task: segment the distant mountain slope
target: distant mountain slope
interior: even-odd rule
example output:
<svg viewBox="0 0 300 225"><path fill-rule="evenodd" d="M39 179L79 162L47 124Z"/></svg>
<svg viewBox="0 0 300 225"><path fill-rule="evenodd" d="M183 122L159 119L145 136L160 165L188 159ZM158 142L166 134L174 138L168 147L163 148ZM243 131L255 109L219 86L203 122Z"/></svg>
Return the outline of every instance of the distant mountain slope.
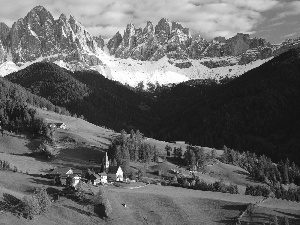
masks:
<svg viewBox="0 0 300 225"><path fill-rule="evenodd" d="M46 126L32 107L33 106L44 108L54 111L57 107L55 106L49 101L41 97L35 95L26 90L22 87L9 81L0 78L0 127L10 131L16 131L18 132L23 131L30 132L33 134L45 134L46 130Z"/></svg>
<svg viewBox="0 0 300 225"><path fill-rule="evenodd" d="M183 82L192 79L213 79L220 80L227 77L236 77L241 75L245 72L258 66L272 58L292 48L300 47L300 39L289 39L278 45L273 45L261 38L253 38L246 34L239 33L230 38L218 37L208 41L199 36L191 36L189 29L184 27L179 23L163 18L155 25L148 21L144 28L138 28L133 24L128 24L122 36L119 31L106 44L101 36L93 37L83 25L72 16L68 18L63 13L57 19L46 9L42 6L36 6L23 17L13 23L11 28L0 21L0 76L5 76L10 73L24 68L33 63L42 61L55 63L72 71L85 70L94 70L113 80L136 87L139 82L166 84Z"/></svg>
<svg viewBox="0 0 300 225"><path fill-rule="evenodd" d="M140 129L144 132L151 133L150 122L152 117L143 105L147 105L145 101L147 101L144 97L113 81L107 79L97 72L93 71L82 71L72 72L62 68L52 63L40 62L42 63L36 63L24 69L4 77L11 81L19 84L36 94L46 98L55 104L65 107L73 114L82 115L91 122L95 124L109 127L118 131L124 128L129 129Z"/></svg>
<svg viewBox="0 0 300 225"><path fill-rule="evenodd" d="M247 150L267 155L275 161L288 157L300 165L299 155L300 143L300 64L299 49L293 49L246 73L240 77L221 85L210 81L189 81L169 88L165 87L159 90L152 100L121 85L116 82L108 80L96 72L71 72L49 63L38 63L6 77L10 80L18 83L34 92L52 100L56 104L66 107L72 114L83 115L89 121L98 125L103 125L118 131L122 129L139 129L147 136L166 141L185 140L197 145L220 148L224 145L237 150Z"/></svg>
<svg viewBox="0 0 300 225"><path fill-rule="evenodd" d="M266 154L277 160L287 157L300 163L300 74L300 58L299 56L300 48L288 51L259 67L250 71L228 83L224 85L219 85L213 84L209 85L193 84L192 81L178 85L174 88L163 91L158 97L158 101L156 105L156 113L160 115L160 120L157 138L165 140L186 140L194 144L221 148L224 144L230 147L241 150L247 150Z"/></svg>
<svg viewBox="0 0 300 225"><path fill-rule="evenodd" d="M33 94L20 85L13 83L7 80L0 77L0 97L1 103L5 102L6 101L18 102L23 104L27 104L38 107L42 108L44 107L50 110L54 110L55 109L55 105L54 105L49 101L46 99L39 96Z"/></svg>

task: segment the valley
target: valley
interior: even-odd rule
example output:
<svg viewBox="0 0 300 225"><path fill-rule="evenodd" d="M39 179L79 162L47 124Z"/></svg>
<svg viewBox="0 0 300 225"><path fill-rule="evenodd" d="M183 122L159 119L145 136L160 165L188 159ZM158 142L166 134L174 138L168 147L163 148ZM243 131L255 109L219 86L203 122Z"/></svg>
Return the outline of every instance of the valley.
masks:
<svg viewBox="0 0 300 225"><path fill-rule="evenodd" d="M145 224L149 223L160 224L228 224L234 223L239 215L246 209L249 204L261 201L265 197L244 195L245 185L258 185L257 181L250 181L248 173L238 167L221 163L212 166L207 165L205 174L198 173L199 178L209 183L222 179L227 183L238 184L240 194L233 194L185 189L178 187L168 187L152 184L140 187L136 182L138 188L128 189L125 183L120 186L109 185L105 187L114 212L108 221L100 219L93 210L92 205L84 204L62 197L59 201L52 204L50 211L30 222L7 212L1 214L2 224L8 224L9 220L15 224L47 224L69 222L67 223L96 224ZM58 155L50 161L45 159L25 154L31 152L30 148L38 140L26 137L20 134L6 133L1 139L1 160L5 160L17 166L20 171L16 172L0 171L0 177L3 177L0 187L1 194L9 194L20 199L34 188L39 187L45 187L49 194L59 191L63 188L52 184L52 180L45 178L43 174L47 174L49 169L57 167L68 167L84 169L89 168L98 169L102 162L103 152L107 148L111 140L118 135L114 131L99 127L78 118L58 114L37 108L38 114L50 122L62 121L67 125L67 130L56 130L53 137L57 143ZM264 219L270 221L275 214L280 218L286 215L284 210L289 209L291 213L289 217L292 224L297 224L297 212L300 208L299 203L286 202L282 205L282 200L275 201L271 199L260 205L256 210L265 213ZM159 152L162 156L167 153L163 150L167 144L174 147L185 147L181 144L170 143L147 139L153 144L157 144ZM168 170L179 167L167 161L165 166L159 166ZM136 170L144 165L139 163L131 163L132 168ZM160 176L152 176L148 173L151 182L157 180ZM149 169L157 164L153 162L149 164ZM213 149L205 148L205 152L209 153ZM218 151L217 155L222 156L222 151ZM97 187L93 187L93 191L97 192ZM121 205L126 203L126 209ZM248 217L244 216L246 222ZM10 156L5 158L4 155Z"/></svg>
<svg viewBox="0 0 300 225"><path fill-rule="evenodd" d="M27 0L16 15L8 15L0 8L0 225L52 224L112 224L210 225L227 224L246 225L251 224L300 225L300 40L295 19L300 13L298 2L264 1L249 4L245 1L183 1L139 3L121 1L108 4L103 1L71 4L54 0L44 6L30 6ZM5 11L10 9L3 4Z"/></svg>

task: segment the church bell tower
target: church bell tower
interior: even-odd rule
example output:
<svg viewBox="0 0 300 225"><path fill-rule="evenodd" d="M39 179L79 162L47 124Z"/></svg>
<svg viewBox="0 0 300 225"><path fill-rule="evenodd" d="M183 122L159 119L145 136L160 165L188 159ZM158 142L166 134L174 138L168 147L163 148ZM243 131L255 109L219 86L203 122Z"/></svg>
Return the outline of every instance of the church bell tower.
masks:
<svg viewBox="0 0 300 225"><path fill-rule="evenodd" d="M109 162L107 152L105 152L105 156L103 162L104 160L103 165L104 163L104 168L106 171L109 167Z"/></svg>

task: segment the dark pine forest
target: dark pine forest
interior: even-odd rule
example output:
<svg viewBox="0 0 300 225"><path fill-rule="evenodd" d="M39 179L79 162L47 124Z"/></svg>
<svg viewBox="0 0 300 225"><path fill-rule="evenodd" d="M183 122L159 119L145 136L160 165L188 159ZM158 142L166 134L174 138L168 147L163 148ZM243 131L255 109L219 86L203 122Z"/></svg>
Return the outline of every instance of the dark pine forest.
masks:
<svg viewBox="0 0 300 225"><path fill-rule="evenodd" d="M221 148L225 145L239 151L249 151L269 156L276 162L288 157L300 165L300 68L299 49L293 49L248 72L237 78L222 84L212 81L190 81L169 87L165 86L157 88L151 92L147 92L127 87L117 82L106 79L97 72L87 71L71 72L47 62L33 64L25 69L9 75L5 78L12 82L17 83L24 87L29 91L48 100L54 104L67 109L71 114L82 115L87 120L95 124L105 126L118 131L124 129L128 131L138 129L147 136L167 141L184 140L193 145Z"/></svg>

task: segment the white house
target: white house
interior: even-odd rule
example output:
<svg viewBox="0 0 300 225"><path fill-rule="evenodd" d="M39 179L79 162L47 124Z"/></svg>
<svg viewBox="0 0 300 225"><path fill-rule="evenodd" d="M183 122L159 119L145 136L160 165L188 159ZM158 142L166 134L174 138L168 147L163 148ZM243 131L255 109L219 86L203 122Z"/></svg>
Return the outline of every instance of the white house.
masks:
<svg viewBox="0 0 300 225"><path fill-rule="evenodd" d="M98 174L100 177L100 181L103 183L107 183L107 174L104 172Z"/></svg>
<svg viewBox="0 0 300 225"><path fill-rule="evenodd" d="M95 185L99 184L101 182L101 178L100 175L99 175L95 173L94 173L90 175L90 178L89 178L92 184Z"/></svg>
<svg viewBox="0 0 300 225"><path fill-rule="evenodd" d="M55 168L50 174L49 172L49 176L53 178L55 184L59 184L66 186L71 186L75 187L79 182L81 178L82 171L81 170L77 170L70 168Z"/></svg>
<svg viewBox="0 0 300 225"><path fill-rule="evenodd" d="M112 166L109 168L108 177L115 181L122 181L124 180L123 176L123 172L120 166Z"/></svg>
<svg viewBox="0 0 300 225"><path fill-rule="evenodd" d="M67 127L65 123L55 123L56 128L59 129L66 129Z"/></svg>

